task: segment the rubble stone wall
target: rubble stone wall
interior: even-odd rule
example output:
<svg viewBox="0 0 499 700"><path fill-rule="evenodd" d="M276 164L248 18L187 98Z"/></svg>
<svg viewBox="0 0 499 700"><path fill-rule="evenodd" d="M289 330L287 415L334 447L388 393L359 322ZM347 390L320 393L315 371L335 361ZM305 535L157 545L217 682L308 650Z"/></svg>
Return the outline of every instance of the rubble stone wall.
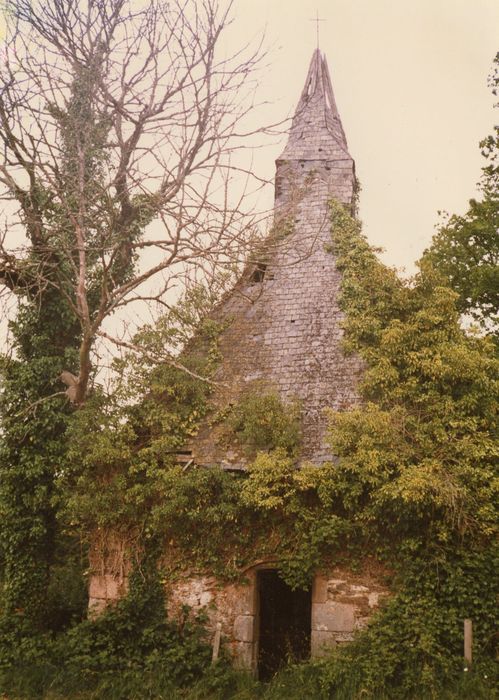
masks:
<svg viewBox="0 0 499 700"><path fill-rule="evenodd" d="M100 613L109 605L123 597L128 592L128 584L131 567L129 539L111 530L97 529L93 534L92 540L89 551L89 557L90 571L88 592L89 596L89 603L88 607L90 616L96 616Z"/></svg>
<svg viewBox="0 0 499 700"><path fill-rule="evenodd" d="M217 623L221 623L224 642L237 667L255 671L258 655L258 610L257 573L259 569L268 569L270 564L261 564L247 571L245 584L235 585L222 585L213 577L189 577L168 586L166 592L169 617L181 618L183 606L188 605L193 612L205 611L208 618L208 628L214 636ZM312 587L311 640L311 657L319 657L331 647L351 640L357 630L363 628L388 592L378 572L378 576L368 573L355 574L343 568L336 568L328 572L315 575Z"/></svg>

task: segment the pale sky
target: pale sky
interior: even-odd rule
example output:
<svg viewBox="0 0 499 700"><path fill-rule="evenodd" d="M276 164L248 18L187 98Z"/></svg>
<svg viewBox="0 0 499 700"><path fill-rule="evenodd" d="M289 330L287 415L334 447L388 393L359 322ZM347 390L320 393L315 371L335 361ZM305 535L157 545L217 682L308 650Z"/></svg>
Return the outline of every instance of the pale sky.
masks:
<svg viewBox="0 0 499 700"><path fill-rule="evenodd" d="M498 0L305 0L234 0L233 22L223 39L223 50L230 53L265 33L268 52L259 80L258 99L270 102L266 109L254 110L252 128L293 115L316 43L316 24L310 20L318 13L324 21L320 23L320 47L327 57L338 107L361 185L360 212L369 241L386 249L384 261L412 272L414 262L431 240L440 210L464 214L470 197L476 196L476 186L484 161L479 152L479 141L491 132L494 122L494 98L486 83L495 53L499 50L499 4ZM256 173L273 181L275 159L285 146L283 142L258 150L252 163ZM262 204L264 208L272 207L272 187Z"/></svg>
<svg viewBox="0 0 499 700"><path fill-rule="evenodd" d="M267 108L254 110L253 128L291 116L297 104L316 43L316 25L309 19L320 13L320 49L326 54L338 107L361 186L360 213L369 242L386 249L384 261L413 273L414 264L430 241L439 218L438 210L464 214L470 197L476 196L476 186L484 161L479 152L479 141L491 132L497 115L493 108L494 98L486 83L495 53L499 48L499 4L498 0L287 0L234 0L233 20L221 49L228 53L258 38L264 30L269 51L259 78L259 100L268 101ZM275 160L285 145L284 140L256 151L253 164L256 173L273 181ZM272 187L261 203L266 209L272 205Z"/></svg>
<svg viewBox="0 0 499 700"><path fill-rule="evenodd" d="M264 29L271 50L267 60L269 68L261 77L261 96L274 102L270 114L277 119L292 113L297 103L316 42L315 24L309 20L318 12L326 21L320 23L320 47L326 55L332 78L333 88L351 153L356 162L357 173L362 185L360 213L370 242L386 248L385 261L412 272L415 261L429 242L438 219L438 209L463 214L470 198L476 195L475 185L480 176L483 163L478 144L491 130L497 115L493 109L494 97L486 83L495 53L499 50L499 2L495 0L287 0L235 0L235 21L232 29L235 40L247 41ZM283 144L258 153L255 166L271 178L275 160Z"/></svg>

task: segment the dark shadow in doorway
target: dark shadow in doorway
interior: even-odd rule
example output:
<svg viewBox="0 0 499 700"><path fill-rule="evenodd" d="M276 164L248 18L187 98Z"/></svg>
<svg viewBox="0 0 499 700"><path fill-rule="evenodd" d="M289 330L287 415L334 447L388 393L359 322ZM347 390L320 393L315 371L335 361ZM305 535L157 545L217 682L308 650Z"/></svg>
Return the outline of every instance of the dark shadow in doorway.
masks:
<svg viewBox="0 0 499 700"><path fill-rule="evenodd" d="M263 570L257 572L259 609L258 669L259 680L268 680L282 667L288 663L307 659L310 655L311 623L311 591L293 590L281 579L276 570Z"/></svg>

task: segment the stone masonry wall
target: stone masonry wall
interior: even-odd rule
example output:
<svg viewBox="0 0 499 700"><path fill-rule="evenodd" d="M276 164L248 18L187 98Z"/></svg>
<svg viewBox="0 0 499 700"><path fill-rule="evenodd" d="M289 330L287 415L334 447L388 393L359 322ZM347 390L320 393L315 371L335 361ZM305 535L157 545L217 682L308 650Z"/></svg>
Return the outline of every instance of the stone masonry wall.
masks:
<svg viewBox="0 0 499 700"><path fill-rule="evenodd" d="M98 528L93 534L89 552L90 575L89 580L89 614L94 617L104 610L108 604L112 603L124 596L128 590L128 581L132 563L130 559L130 539L112 530Z"/></svg>
<svg viewBox="0 0 499 700"><path fill-rule="evenodd" d="M221 586L214 578L206 577L193 578L188 576L184 579L168 585L166 591L169 616L175 619L182 616L182 606L188 605L193 612L205 611L208 618L208 629L214 634L218 621L222 626L223 640L237 667L256 670L258 655L258 642L259 610L257 588L257 575L259 569L269 568L269 564L260 564L247 571L246 584ZM356 632L367 624L369 618L388 594L386 586L381 582L382 572L378 570L377 575L365 571L356 575L344 568L335 568L329 572L316 575L312 586L311 657L322 656L332 646L351 640Z"/></svg>
<svg viewBox="0 0 499 700"><path fill-rule="evenodd" d="M224 361L215 378L222 386L215 399L217 409L237 400L246 387L257 381L277 390L286 402L299 398L303 410L302 459L320 464L331 457L325 441L326 423L324 408L344 409L358 402L357 384L362 365L358 358L344 355L341 348L343 315L338 304L341 280L331 251L331 230L328 202L332 195L348 205L352 200L354 183L353 160L331 163L320 161L278 162L276 185L276 221L289 221L292 233L272 247L262 281L255 282L247 274L218 310L217 317L229 323L219 342ZM237 449L228 449L219 442L216 428L205 425L192 445L193 459L200 464L241 465L244 459Z"/></svg>

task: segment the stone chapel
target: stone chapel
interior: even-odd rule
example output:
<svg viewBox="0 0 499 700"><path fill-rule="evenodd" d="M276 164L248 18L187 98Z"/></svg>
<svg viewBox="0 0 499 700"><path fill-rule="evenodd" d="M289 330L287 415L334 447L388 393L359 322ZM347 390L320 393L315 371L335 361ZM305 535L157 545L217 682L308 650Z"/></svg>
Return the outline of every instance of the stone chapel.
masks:
<svg viewBox="0 0 499 700"><path fill-rule="evenodd" d="M216 312L218 320L231 319L220 337L221 365L215 377L222 387L218 400L221 406L237 399L248 386L260 382L273 387L284 401L299 399L302 412L302 459L319 465L332 457L325 441L327 423L324 408L345 409L358 403L357 385L362 366L359 358L342 353L342 313L339 307L340 275L331 252L331 227L328 204L331 197L353 207L356 187L355 170L335 100L326 59L318 48L313 55L284 150L276 161L275 190L275 226L285 221L288 232L264 258L249 265L231 293L223 299ZM221 627L237 666L257 671L260 677L267 677L278 667L279 659L266 664L284 636L295 637L295 653L301 658L320 655L327 646L348 641L365 623L386 591L372 574L354 574L342 569L317 572L310 591L292 591L277 575L275 561L259 561L245 572L245 585L219 585L213 577L187 578L169 587L168 594L169 613L173 615L185 604L195 609L206 607L211 628ZM215 465L230 470L244 469L244 457L235 449L224 448L216 438L213 426L206 422L181 458L205 468ZM119 583L103 572L93 575L90 584L90 604L99 609L119 595Z"/></svg>

